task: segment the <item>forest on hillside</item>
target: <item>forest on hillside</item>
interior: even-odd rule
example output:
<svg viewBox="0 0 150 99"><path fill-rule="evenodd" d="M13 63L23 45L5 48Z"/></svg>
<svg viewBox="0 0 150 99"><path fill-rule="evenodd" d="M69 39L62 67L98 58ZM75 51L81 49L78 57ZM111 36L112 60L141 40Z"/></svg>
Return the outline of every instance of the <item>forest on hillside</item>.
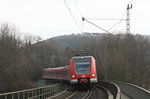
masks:
<svg viewBox="0 0 150 99"><path fill-rule="evenodd" d="M80 34L76 34L66 35L54 37L46 40L44 41L47 42L53 43L61 47L62 48L75 48L79 47L80 44L88 41L94 39L98 39L106 35L106 33L85 33L87 32Z"/></svg>
<svg viewBox="0 0 150 99"><path fill-rule="evenodd" d="M31 45L29 41L30 41L29 38L24 37L26 38L23 40L21 40L20 33L18 29L13 25L9 24L1 24L0 27L0 93L4 92L8 92L18 90L34 87L36 86L34 82L36 82L41 76L43 71L41 70L43 69L41 65L40 61L37 57L36 54L32 53L30 49L30 45Z"/></svg>
<svg viewBox="0 0 150 99"><path fill-rule="evenodd" d="M150 50L150 44L149 40L144 37L140 35L124 34L106 34L101 37L86 39L86 42L82 42L77 46L72 48L68 47L64 48L60 46L53 42L39 41L39 37L25 37L23 40L18 34L20 33L16 28L11 25L7 24L2 24L0 27L0 84L0 93L5 92L19 90L34 87L35 82L42 77L43 68L54 67L58 67L63 66L68 64L72 56L79 55L89 55L93 56L96 60L98 79L103 80L103 79L107 80L111 80L124 81L132 83L148 89L150 88L150 58L149 54ZM79 39L73 38L74 42ZM82 41L82 37L78 37Z"/></svg>

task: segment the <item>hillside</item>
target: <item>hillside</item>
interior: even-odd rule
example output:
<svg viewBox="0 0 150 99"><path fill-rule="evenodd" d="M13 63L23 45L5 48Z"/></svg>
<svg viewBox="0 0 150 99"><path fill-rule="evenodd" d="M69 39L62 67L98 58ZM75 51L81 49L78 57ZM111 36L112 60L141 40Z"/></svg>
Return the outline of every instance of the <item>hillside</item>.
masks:
<svg viewBox="0 0 150 99"><path fill-rule="evenodd" d="M107 35L106 33L84 33L82 34L76 34L66 35L54 37L46 40L43 42L53 43L61 47L62 48L75 48L79 47L82 43L84 43L93 39L97 39ZM143 35L144 37L150 40L150 35Z"/></svg>
<svg viewBox="0 0 150 99"><path fill-rule="evenodd" d="M45 40L46 42L50 42L55 44L63 48L69 48L67 47L72 48L76 48L80 46L81 44L90 40L99 38L104 36L107 34L101 33L102 34L98 33L85 33L81 34L75 34L60 36L55 37Z"/></svg>

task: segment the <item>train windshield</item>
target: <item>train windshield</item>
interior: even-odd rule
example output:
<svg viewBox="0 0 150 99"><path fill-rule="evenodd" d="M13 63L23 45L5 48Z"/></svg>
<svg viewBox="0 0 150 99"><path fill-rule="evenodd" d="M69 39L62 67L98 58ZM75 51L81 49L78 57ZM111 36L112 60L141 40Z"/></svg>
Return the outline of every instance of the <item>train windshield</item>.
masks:
<svg viewBox="0 0 150 99"><path fill-rule="evenodd" d="M91 72L91 58L87 58L81 59L77 58L79 59L75 59L75 63L76 73L78 75L90 74Z"/></svg>

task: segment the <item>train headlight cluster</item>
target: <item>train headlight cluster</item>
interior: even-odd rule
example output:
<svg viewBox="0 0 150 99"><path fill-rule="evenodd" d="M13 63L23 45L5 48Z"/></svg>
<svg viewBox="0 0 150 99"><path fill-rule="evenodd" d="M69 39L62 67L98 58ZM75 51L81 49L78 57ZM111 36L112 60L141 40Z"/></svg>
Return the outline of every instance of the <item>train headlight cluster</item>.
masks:
<svg viewBox="0 0 150 99"><path fill-rule="evenodd" d="M95 75L93 72L92 76L94 77Z"/></svg>
<svg viewBox="0 0 150 99"><path fill-rule="evenodd" d="M72 75L73 79L75 76L76 75Z"/></svg>

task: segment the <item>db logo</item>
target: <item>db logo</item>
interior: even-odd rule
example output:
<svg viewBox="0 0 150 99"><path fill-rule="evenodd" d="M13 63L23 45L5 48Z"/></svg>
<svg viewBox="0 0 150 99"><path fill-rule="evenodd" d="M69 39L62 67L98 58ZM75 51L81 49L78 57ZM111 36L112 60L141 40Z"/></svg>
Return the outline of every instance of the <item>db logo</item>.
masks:
<svg viewBox="0 0 150 99"><path fill-rule="evenodd" d="M82 75L82 77L85 77L85 75Z"/></svg>

